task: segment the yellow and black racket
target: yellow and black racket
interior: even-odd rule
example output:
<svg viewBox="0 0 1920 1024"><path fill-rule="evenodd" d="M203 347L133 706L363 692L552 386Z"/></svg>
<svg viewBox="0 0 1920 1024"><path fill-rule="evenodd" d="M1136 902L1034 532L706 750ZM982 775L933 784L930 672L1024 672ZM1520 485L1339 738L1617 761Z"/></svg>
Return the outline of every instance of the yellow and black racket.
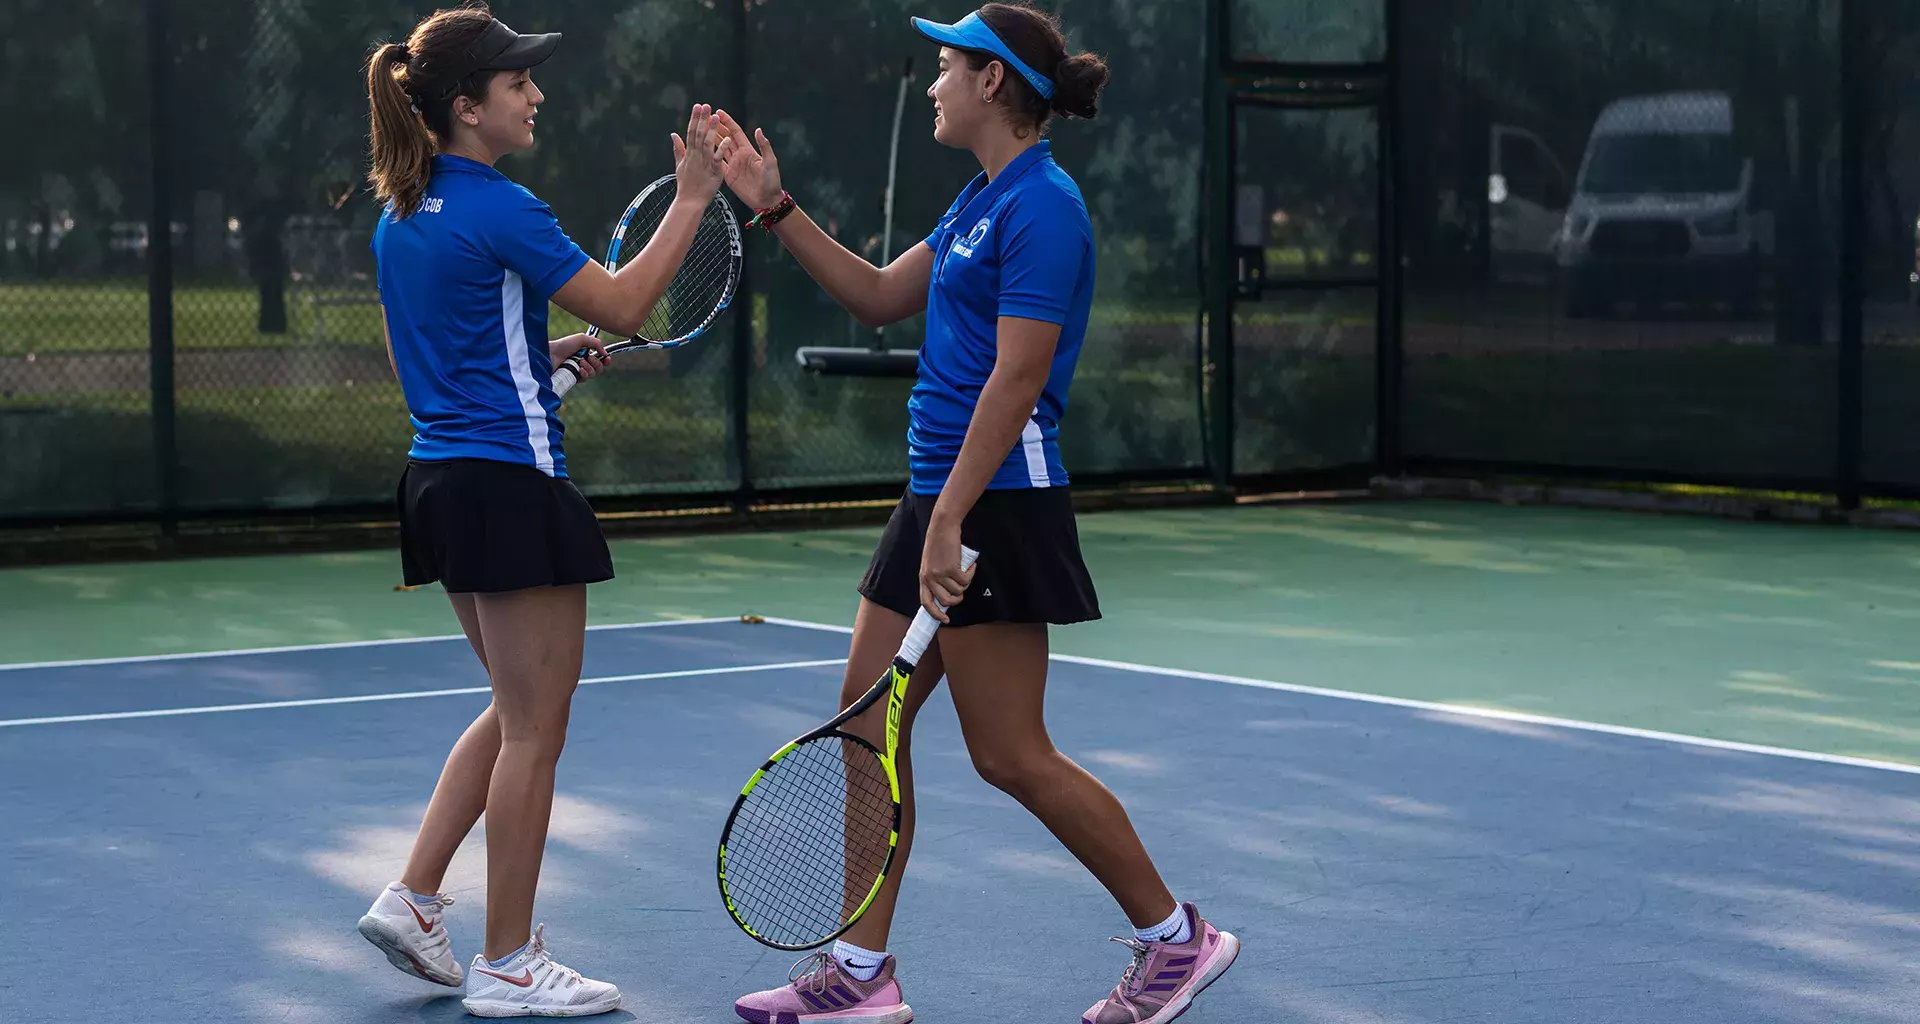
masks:
<svg viewBox="0 0 1920 1024"><path fill-rule="evenodd" d="M924 607L918 611L890 667L863 696L830 721L779 748L747 781L726 821L718 849L718 882L729 915L752 938L775 949L804 950L824 945L846 932L868 909L891 870L898 841L901 810L896 761L903 701L913 672L940 624ZM884 751L841 728L872 707L884 693L888 697ZM963 547L962 569L972 567L979 553Z"/></svg>

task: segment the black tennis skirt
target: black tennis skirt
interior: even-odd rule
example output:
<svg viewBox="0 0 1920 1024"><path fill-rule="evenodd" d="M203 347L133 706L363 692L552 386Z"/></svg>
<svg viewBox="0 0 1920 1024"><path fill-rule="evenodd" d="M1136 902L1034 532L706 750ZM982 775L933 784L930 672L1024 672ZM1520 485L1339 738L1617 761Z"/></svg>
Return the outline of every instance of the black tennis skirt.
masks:
<svg viewBox="0 0 1920 1024"><path fill-rule="evenodd" d="M440 582L449 593L496 593L540 587L595 583L613 578L611 558L603 533L587 501L569 479L551 477L532 467L481 458L439 461L409 460L398 487L403 577L408 587Z"/></svg>
<svg viewBox="0 0 1920 1024"><path fill-rule="evenodd" d="M1068 624L1100 618L1097 594L1082 557L1069 488L988 489L961 523L962 543L981 553L964 600L948 612L951 627L998 622ZM919 575L924 540L937 497L908 491L896 506L858 590L864 598L911 618L919 608Z"/></svg>

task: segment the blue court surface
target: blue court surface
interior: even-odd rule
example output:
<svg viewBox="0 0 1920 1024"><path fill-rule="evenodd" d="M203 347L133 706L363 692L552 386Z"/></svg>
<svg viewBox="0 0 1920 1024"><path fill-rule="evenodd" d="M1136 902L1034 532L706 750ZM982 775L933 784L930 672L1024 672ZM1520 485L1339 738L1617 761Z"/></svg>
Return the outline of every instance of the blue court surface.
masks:
<svg viewBox="0 0 1920 1024"><path fill-rule="evenodd" d="M1196 1024L1418 1022L1920 1022L1920 775L1905 771L1123 666L1059 660L1050 683L1048 720L1057 744L1118 792L1175 891L1245 943L1239 963L1183 1018ZM400 975L353 928L379 887L398 875L446 750L487 700L483 673L461 639L442 639L0 670L0 912L13 944L0 978L0 1021L402 1022L466 1019L456 992ZM762 948L735 928L722 909L712 874L716 836L738 787L769 751L830 714L848 637L825 626L727 621L593 629L560 782L537 913L560 960L624 988L627 1008L599 1020L725 1023L737 993L782 982L795 955ZM923 1022L1069 1022L1117 981L1128 953L1105 939L1127 929L1111 900L1034 819L972 773L949 702L937 695L917 724L920 827L893 940L906 993ZM478 949L484 905L484 845L478 828L452 867L450 928L463 963Z"/></svg>

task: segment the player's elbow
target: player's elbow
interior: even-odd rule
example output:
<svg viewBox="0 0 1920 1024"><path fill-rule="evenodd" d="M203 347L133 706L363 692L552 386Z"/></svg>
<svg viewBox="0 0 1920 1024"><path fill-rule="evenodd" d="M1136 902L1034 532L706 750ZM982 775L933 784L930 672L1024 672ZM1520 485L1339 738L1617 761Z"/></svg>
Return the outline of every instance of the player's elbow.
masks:
<svg viewBox="0 0 1920 1024"><path fill-rule="evenodd" d="M1023 395L1029 392L1036 396L1043 390L1051 371L1051 359L1042 357L1038 352L1010 351L1003 349L995 363L991 376L1002 379L1008 387Z"/></svg>
<svg viewBox="0 0 1920 1024"><path fill-rule="evenodd" d="M607 322L600 323L602 330L612 332L622 338L631 337L642 331L657 305L661 302L671 281L636 277L631 280L620 279L619 283L625 286L618 293L607 312Z"/></svg>
<svg viewBox="0 0 1920 1024"><path fill-rule="evenodd" d="M1003 361L995 366L990 375L987 387L996 397L996 404L1003 403L1009 408L1023 411L1032 409L1038 402L1044 391L1048 378L1045 372L1035 372L1029 368L1011 365Z"/></svg>
<svg viewBox="0 0 1920 1024"><path fill-rule="evenodd" d="M644 323L645 317L641 315L616 314L598 319L596 323L603 332L615 335L620 338L628 338L638 333Z"/></svg>
<svg viewBox="0 0 1920 1024"><path fill-rule="evenodd" d="M643 326L647 308L638 301L644 297L619 290L610 289L605 292L580 296L555 296L554 302L569 313L607 333L624 338L631 336ZM565 298L573 301L560 301Z"/></svg>
<svg viewBox="0 0 1920 1024"><path fill-rule="evenodd" d="M889 289L885 280L876 282L876 287L869 288L853 302L847 304L848 311L865 329L876 330L901 321L912 313L900 311L901 302Z"/></svg>
<svg viewBox="0 0 1920 1024"><path fill-rule="evenodd" d="M622 338L631 337L642 329L652 304L644 295L623 296L625 301L610 304L601 316L592 321L604 331Z"/></svg>
<svg viewBox="0 0 1920 1024"><path fill-rule="evenodd" d="M924 308L926 295L924 279L917 284L910 276L893 267L875 269L862 291L860 300L850 311L863 326L872 331L909 319Z"/></svg>

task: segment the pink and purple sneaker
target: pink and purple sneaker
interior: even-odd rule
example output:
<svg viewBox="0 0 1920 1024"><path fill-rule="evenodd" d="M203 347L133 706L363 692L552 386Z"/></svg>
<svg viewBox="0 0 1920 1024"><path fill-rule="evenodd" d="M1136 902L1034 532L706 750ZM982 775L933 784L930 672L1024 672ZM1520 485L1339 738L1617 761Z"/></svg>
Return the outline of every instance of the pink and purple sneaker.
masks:
<svg viewBox="0 0 1920 1024"><path fill-rule="evenodd" d="M1135 939L1115 938L1133 950L1133 958L1113 992L1084 1012L1081 1024L1167 1024L1187 1010L1195 997L1230 967L1239 953L1239 942L1233 934L1219 930L1201 918L1191 902L1180 905L1188 917L1192 935L1186 943L1141 942Z"/></svg>
<svg viewBox="0 0 1920 1024"><path fill-rule="evenodd" d="M829 952L821 952L801 960L790 973L788 986L747 995L735 1002L736 1014L751 1024L906 1024L914 1019L912 1010L904 1001L900 986L894 977L895 959L888 955L873 980L862 982L847 974Z"/></svg>

